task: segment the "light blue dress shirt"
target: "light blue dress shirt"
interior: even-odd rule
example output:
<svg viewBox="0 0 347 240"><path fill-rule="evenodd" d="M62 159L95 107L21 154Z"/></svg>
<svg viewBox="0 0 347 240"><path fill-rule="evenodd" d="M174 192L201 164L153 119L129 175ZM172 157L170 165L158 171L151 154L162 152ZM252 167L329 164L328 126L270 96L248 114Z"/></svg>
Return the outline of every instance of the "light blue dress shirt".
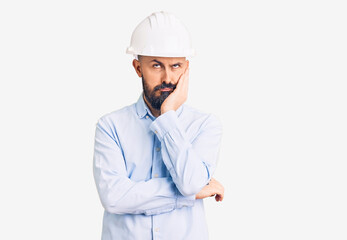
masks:
<svg viewBox="0 0 347 240"><path fill-rule="evenodd" d="M102 236L102 240L172 240L201 240L208 239L208 232L202 199L195 199L195 195L209 182L215 170L218 157L222 131L221 123L214 115L203 113L184 104L176 111L169 111L155 118L145 103L142 93L137 102L121 109L104 115L98 121L96 127L93 166L94 177L99 196L104 209Z"/></svg>

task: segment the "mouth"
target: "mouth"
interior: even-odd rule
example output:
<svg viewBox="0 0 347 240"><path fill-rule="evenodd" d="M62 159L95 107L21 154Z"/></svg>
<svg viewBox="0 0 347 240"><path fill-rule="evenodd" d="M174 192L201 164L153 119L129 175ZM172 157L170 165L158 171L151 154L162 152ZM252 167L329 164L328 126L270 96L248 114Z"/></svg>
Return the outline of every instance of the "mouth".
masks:
<svg viewBox="0 0 347 240"><path fill-rule="evenodd" d="M166 92L171 91L174 89L170 88L163 88L159 90L162 92Z"/></svg>

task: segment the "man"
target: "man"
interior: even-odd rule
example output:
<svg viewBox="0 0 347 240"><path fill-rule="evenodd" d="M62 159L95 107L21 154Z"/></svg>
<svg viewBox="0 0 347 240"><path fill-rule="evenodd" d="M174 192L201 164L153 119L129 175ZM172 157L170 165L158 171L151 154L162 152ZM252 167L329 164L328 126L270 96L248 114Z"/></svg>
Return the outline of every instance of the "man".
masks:
<svg viewBox="0 0 347 240"><path fill-rule="evenodd" d="M215 196L216 201L222 201L224 196L224 187L212 177L216 167L222 131L221 124L213 115L203 113L184 104L188 95L189 61L185 58L193 55L189 34L183 25L174 15L163 12L154 13L139 24L133 33L130 46L126 52L135 55L133 66L137 74L142 80L143 92L136 103L105 115L100 118L96 126L94 158L94 177L102 205L105 209L103 221L102 240L130 239L139 240L155 239L174 240L198 240L209 239L204 212L203 198Z"/></svg>

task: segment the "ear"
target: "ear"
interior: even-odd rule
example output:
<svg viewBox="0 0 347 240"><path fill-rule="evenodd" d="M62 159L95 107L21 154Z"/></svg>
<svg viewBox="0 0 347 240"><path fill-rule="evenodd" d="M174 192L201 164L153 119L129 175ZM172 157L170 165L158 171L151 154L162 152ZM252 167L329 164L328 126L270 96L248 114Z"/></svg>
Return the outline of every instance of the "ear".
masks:
<svg viewBox="0 0 347 240"><path fill-rule="evenodd" d="M134 59L132 63L133 66L136 72L139 77L142 77L141 66L139 61L135 59Z"/></svg>

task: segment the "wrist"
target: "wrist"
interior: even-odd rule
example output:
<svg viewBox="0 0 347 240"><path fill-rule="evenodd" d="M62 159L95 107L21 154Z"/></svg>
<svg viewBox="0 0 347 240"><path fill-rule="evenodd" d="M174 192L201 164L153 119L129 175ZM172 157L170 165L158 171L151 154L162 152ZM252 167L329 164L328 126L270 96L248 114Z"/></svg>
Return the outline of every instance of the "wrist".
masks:
<svg viewBox="0 0 347 240"><path fill-rule="evenodd" d="M174 110L174 108L172 108L162 107L160 111L161 114L163 114L169 111Z"/></svg>

